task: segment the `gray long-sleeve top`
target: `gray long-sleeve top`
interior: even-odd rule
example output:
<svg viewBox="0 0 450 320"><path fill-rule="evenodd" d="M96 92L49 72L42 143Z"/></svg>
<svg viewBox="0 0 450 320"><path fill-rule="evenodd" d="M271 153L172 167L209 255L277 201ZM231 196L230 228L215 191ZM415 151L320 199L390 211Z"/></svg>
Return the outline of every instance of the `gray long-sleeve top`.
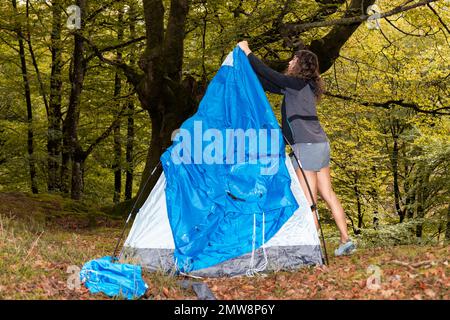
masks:
<svg viewBox="0 0 450 320"><path fill-rule="evenodd" d="M309 143L324 142L328 141L327 136L322 127L317 116L316 101L314 90L315 86L314 81L286 75L278 72L270 68L259 59L251 51L248 55L249 61L260 81L264 90L276 94L283 94L282 109L281 108L282 122L282 131L287 140L292 144L297 143Z"/></svg>

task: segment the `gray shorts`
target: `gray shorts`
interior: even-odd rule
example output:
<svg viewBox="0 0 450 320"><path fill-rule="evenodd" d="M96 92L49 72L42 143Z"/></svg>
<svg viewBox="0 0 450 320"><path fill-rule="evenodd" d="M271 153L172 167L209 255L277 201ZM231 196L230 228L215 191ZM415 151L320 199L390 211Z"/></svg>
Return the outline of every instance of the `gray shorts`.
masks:
<svg viewBox="0 0 450 320"><path fill-rule="evenodd" d="M330 146L329 142L321 142L319 143L297 143L292 146L295 153L300 162L303 169L309 171L319 171L323 168L330 166ZM291 154L291 160L293 164L294 169L298 169L298 165L295 157Z"/></svg>

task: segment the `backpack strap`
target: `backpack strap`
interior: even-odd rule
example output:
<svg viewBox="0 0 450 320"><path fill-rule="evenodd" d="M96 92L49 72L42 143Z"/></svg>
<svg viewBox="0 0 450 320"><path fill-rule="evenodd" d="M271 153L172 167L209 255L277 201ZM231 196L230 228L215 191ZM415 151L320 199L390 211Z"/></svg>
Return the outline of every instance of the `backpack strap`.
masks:
<svg viewBox="0 0 450 320"><path fill-rule="evenodd" d="M297 119L305 120L310 121L319 121L318 116L306 115L293 115L289 117L288 120L290 122Z"/></svg>

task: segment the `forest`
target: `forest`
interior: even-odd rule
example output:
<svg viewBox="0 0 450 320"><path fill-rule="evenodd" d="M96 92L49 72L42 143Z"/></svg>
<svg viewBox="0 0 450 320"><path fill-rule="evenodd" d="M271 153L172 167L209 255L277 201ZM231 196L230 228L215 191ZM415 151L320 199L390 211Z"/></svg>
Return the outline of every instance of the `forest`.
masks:
<svg viewBox="0 0 450 320"><path fill-rule="evenodd" d="M333 186L344 207L351 236L357 240L362 262L377 253L382 261L405 261L407 270L417 270L425 253L432 255L426 261L446 261L445 265L430 262L429 267L438 271L421 277L436 277L430 285L425 284L419 293L414 283L401 294L381 290L383 298L450 298L446 290L450 231L450 0L440 0L75 0L7 0L0 3L0 240L0 269L15 274L16 281L25 283L34 277L51 281L35 296L23 288L23 294L12 295L8 288L14 284L0 275L0 298L34 298L66 296L64 285L67 265L77 265L111 248L130 209L141 206L157 181L159 174L151 175L165 149L171 145L172 132L195 112L209 84L229 52L242 40L247 40L254 53L273 69L283 72L296 49L309 49L318 56L326 91L318 106L318 115L331 142L331 165ZM328 208L319 200L319 210L327 242L332 247L338 240L338 233ZM163 287L154 297L183 298L177 286L162 276L151 280ZM211 280L210 286L219 298L240 299L239 292L229 293L219 281ZM331 293L291 292L285 287L277 297L330 297ZM56 280L49 280L48 273L32 273L40 266L21 264L32 256L48 270L55 270ZM267 93L275 115L280 119L281 96ZM268 286L267 294L248 294L247 298L271 298L270 286L259 279L257 283ZM81 248L68 248L58 253L44 253L47 248L72 247L79 240ZM66 297L81 298L86 292L71 293ZM354 257L335 263L351 265ZM359 261L361 274L366 274L366 265ZM382 248L392 248L396 253L386 253ZM372 292L354 297L373 297Z"/></svg>

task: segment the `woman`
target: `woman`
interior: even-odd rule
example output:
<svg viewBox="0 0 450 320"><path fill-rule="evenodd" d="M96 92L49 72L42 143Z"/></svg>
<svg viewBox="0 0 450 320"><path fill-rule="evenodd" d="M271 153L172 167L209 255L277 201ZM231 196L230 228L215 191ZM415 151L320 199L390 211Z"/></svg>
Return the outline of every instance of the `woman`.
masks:
<svg viewBox="0 0 450 320"><path fill-rule="evenodd" d="M247 56L265 91L277 94L284 94L281 113L282 113L282 132L293 148L294 153L300 161L314 198L311 199L306 182L296 161L292 162L307 199L311 205L317 201L317 190L321 197L327 204L332 213L333 217L340 232L340 245L335 251L336 256L349 254L356 248L348 235L345 213L341 204L332 188L330 172L330 148L328 139L320 124L317 114L316 104L320 99L323 92L323 83L320 77L318 59L315 54L307 50L299 50L295 54L284 74L276 71L267 66L253 54L248 45L247 40L237 43ZM314 214L316 226L318 228L317 218Z"/></svg>

